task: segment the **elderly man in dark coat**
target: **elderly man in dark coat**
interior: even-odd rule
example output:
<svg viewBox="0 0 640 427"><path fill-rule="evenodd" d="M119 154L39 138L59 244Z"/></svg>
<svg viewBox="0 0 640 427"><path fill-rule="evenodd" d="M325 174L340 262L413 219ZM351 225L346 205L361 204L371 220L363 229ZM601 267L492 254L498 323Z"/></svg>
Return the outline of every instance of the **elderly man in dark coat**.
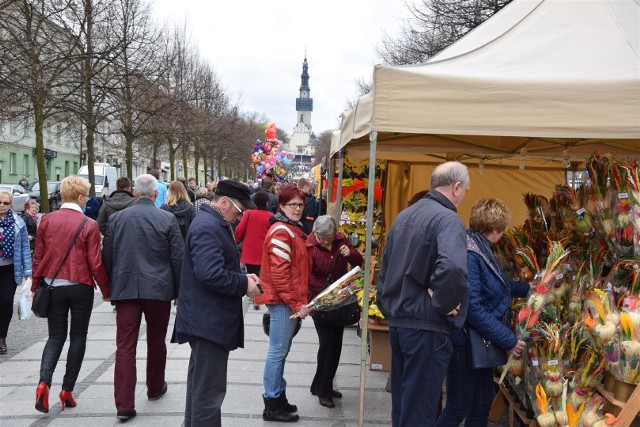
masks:
<svg viewBox="0 0 640 427"><path fill-rule="evenodd" d="M154 203L158 193L156 180L152 175L144 174L135 179L135 193L139 200L132 206L110 215L103 245L103 258L112 286L111 300L116 302L117 347L114 380L114 394L118 419L125 421L136 416L135 405L136 365L136 350L142 314L144 314L147 327L147 366L146 375L147 395L150 400L156 400L166 393L165 371L167 350L165 341L170 315L171 301L178 298L179 287L184 248L184 244L176 217L168 212L155 208Z"/></svg>
<svg viewBox="0 0 640 427"><path fill-rule="evenodd" d="M242 305L242 298L245 294L251 297L259 295L258 278L255 274L242 274L240 267L240 260L231 225L241 217L245 209L256 209L249 197L249 189L244 183L225 179L219 183L211 204L203 204L188 231L185 242L185 251L181 281L181 291L176 320L176 338L179 343L189 342L192 350L188 370L186 405L184 426L221 426L221 406L226 393L228 355L230 351L243 346L244 332Z"/></svg>

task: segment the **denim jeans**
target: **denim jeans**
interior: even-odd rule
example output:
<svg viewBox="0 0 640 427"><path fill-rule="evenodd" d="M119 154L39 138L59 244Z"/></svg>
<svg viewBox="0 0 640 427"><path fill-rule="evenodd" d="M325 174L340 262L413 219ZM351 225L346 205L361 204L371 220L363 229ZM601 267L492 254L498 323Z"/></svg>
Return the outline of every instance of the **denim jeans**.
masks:
<svg viewBox="0 0 640 427"><path fill-rule="evenodd" d="M453 345L453 354L447 372L447 394L446 407L436 423L436 427L458 426L464 421L465 427L487 427L489 411L494 398L493 379L494 368L480 369L473 369L468 367L467 345Z"/></svg>
<svg viewBox="0 0 640 427"><path fill-rule="evenodd" d="M286 381L284 378L284 372L285 362L291 346L297 321L296 319L290 319L292 312L290 308L286 305L267 305L270 315L269 346L265 366L263 379L264 385L264 398L269 399L274 399L280 396L286 389Z"/></svg>

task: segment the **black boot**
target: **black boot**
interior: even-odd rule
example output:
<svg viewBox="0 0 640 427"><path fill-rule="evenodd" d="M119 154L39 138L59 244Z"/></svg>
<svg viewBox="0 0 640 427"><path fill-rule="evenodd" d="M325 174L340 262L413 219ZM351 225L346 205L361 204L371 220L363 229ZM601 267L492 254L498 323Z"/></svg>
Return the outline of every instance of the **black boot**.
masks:
<svg viewBox="0 0 640 427"><path fill-rule="evenodd" d="M286 412L291 413L297 412L297 406L289 403L287 398L286 395L286 391L284 391L281 396L281 397L284 401L284 406L283 408Z"/></svg>
<svg viewBox="0 0 640 427"><path fill-rule="evenodd" d="M274 399L268 399L263 397L265 408L263 412L263 418L265 421L286 422L296 422L300 419L298 415L291 414L287 412L284 408L285 401L282 395Z"/></svg>

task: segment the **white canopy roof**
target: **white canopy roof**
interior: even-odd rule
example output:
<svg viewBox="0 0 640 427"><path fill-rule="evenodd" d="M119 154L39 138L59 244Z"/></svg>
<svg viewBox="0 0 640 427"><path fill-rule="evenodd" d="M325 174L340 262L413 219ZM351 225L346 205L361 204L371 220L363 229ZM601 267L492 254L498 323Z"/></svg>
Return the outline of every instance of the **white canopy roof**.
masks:
<svg viewBox="0 0 640 427"><path fill-rule="evenodd" d="M640 0L516 0L444 51L424 64L398 67L375 66L372 92L360 98L356 108L343 113L340 139L332 145L332 155L351 141L364 137L373 131L378 132L378 158L414 157L419 153L459 153L480 156L498 156L521 155L523 147L529 154L541 157L581 158L595 150L613 151L638 157L640 153ZM367 144L361 144L363 156Z"/></svg>

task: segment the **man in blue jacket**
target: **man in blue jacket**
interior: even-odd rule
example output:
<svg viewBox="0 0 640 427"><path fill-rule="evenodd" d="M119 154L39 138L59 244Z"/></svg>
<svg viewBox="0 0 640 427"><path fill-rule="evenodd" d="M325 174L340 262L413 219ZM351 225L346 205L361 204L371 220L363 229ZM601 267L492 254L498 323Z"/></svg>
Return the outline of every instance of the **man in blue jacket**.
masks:
<svg viewBox="0 0 640 427"><path fill-rule="evenodd" d="M457 214L457 208L462 201L470 184L467 167L458 162L447 162L436 167L431 177L431 190L420 200L400 213L393 222L388 237L378 281L377 305L389 322L389 329L392 352L391 380L392 386L392 423L394 427L433 426L436 419L436 409L443 381L452 353L452 345L448 337L453 328L461 328L465 320L468 302L466 234L465 226Z"/></svg>
<svg viewBox="0 0 640 427"><path fill-rule="evenodd" d="M250 199L249 189L245 184L232 180L219 181L211 204L202 204L186 235L180 294L176 320L176 338L179 343L189 342L191 353L188 371L184 427L207 426L221 426L221 406L226 393L228 355L230 351L243 346L244 330L242 304L242 296L253 297L260 294L257 275L241 273L240 260L231 225L240 219L245 209L256 209Z"/></svg>

